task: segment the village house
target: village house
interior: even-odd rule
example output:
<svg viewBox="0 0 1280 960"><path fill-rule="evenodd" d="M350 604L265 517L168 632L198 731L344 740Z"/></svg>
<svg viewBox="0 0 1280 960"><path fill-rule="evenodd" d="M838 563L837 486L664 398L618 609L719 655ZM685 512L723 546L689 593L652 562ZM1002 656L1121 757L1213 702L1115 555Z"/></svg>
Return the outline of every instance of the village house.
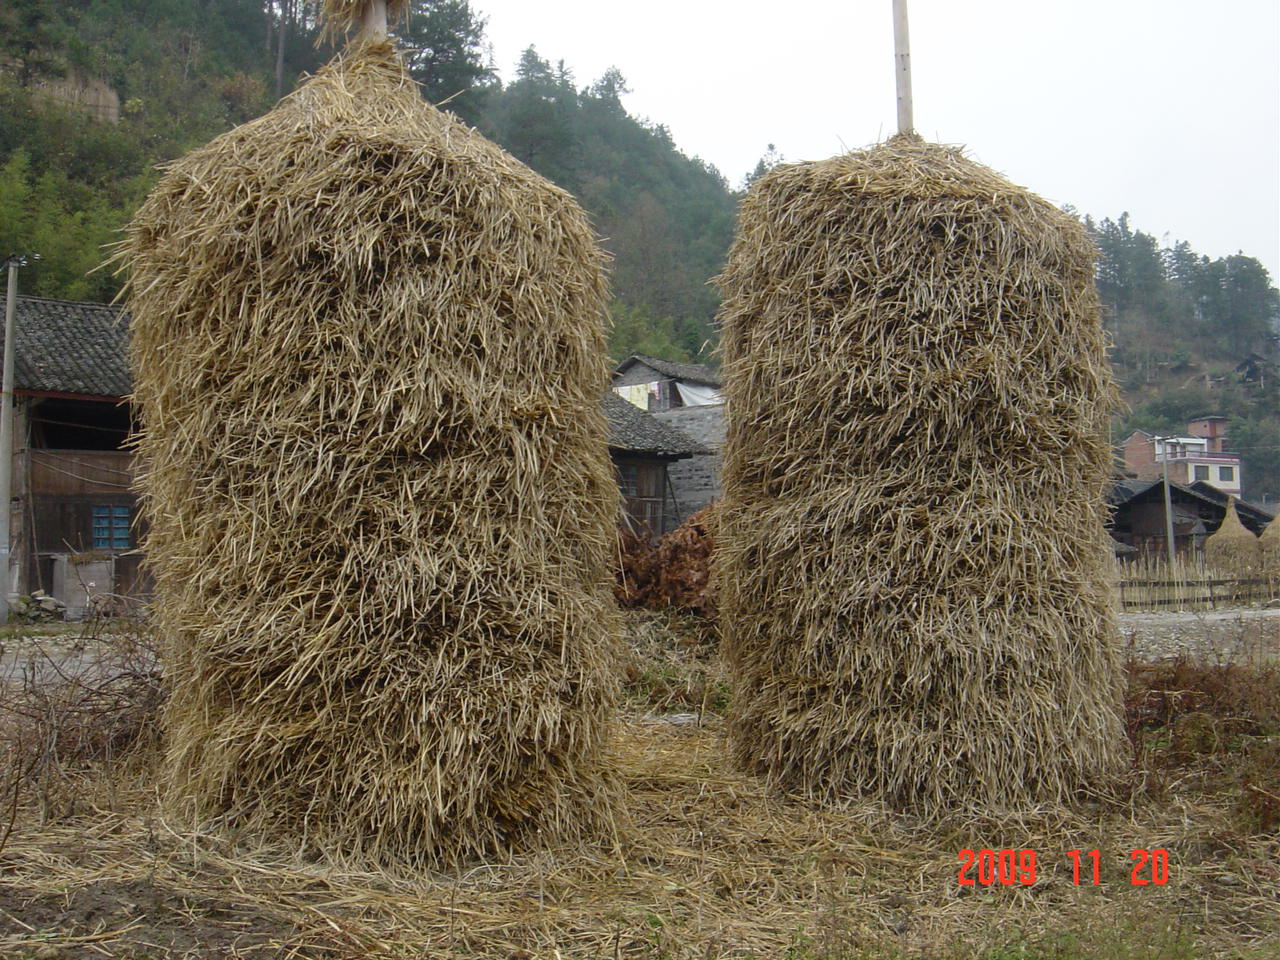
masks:
<svg viewBox="0 0 1280 960"><path fill-rule="evenodd" d="M721 377L704 365L671 362L641 354L632 354L615 368L613 375L613 392L695 441L701 451L668 465L668 473L672 494L684 517L701 510L721 495L720 453L725 437L724 403Z"/></svg>
<svg viewBox="0 0 1280 960"><path fill-rule="evenodd" d="M12 558L18 594L42 590L66 602L70 614L83 613L93 594L137 595L149 589L137 547L137 499L132 490L133 457L125 445L131 426L129 407L124 400L130 389L125 331L116 309L107 305L18 296L14 360L14 446L10 524Z"/></svg>
<svg viewBox="0 0 1280 960"><path fill-rule="evenodd" d="M705 365L667 361L641 354L632 354L615 367L612 376L612 391L642 410L656 413L676 408L715 405L723 404L721 378Z"/></svg>
<svg viewBox="0 0 1280 960"><path fill-rule="evenodd" d="M674 464L693 457L706 455L707 451L694 440L612 393L607 393L602 401L608 422L610 454L618 474L627 522L631 529L644 539L653 540L679 525L692 511L679 499L673 486L670 471Z"/></svg>
<svg viewBox="0 0 1280 960"><path fill-rule="evenodd" d="M111 305L21 296L16 298L14 455L11 512L12 587L19 595L41 590L64 602L71 617L86 613L91 595L146 596L151 587L138 545L143 531L138 522L138 499L132 488L135 461L127 442L132 425L128 396L131 391L125 314ZM609 427L608 445L625 503L625 522L651 539L676 526L689 513L674 496L667 471L671 464L707 453L705 447L609 392L602 400Z"/></svg>
<svg viewBox="0 0 1280 960"><path fill-rule="evenodd" d="M1125 469L1139 479L1148 480L1163 479L1166 460L1170 482L1187 485L1198 482L1206 483L1227 494L1239 496L1242 488L1240 456L1226 449L1226 417L1204 416L1189 422L1186 436L1157 436L1141 430L1134 431L1123 443L1122 450Z"/></svg>
<svg viewBox="0 0 1280 960"><path fill-rule="evenodd" d="M1108 497L1111 512L1109 527L1112 538L1119 544L1132 548L1136 554L1163 557L1167 549L1167 531L1165 519L1165 493L1163 480L1125 478L1114 485ZM1176 553L1186 554L1199 549L1206 538L1217 530L1224 518L1229 496L1217 486L1201 481L1188 485L1170 480L1169 495ZM1267 508L1236 499L1237 514L1245 528L1259 535L1274 518Z"/></svg>

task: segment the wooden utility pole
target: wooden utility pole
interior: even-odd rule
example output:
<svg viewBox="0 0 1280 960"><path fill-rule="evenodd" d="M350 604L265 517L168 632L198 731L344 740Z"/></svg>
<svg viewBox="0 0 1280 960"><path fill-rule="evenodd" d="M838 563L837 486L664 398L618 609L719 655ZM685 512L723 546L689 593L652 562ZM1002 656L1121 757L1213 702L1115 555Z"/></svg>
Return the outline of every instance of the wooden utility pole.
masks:
<svg viewBox="0 0 1280 960"><path fill-rule="evenodd" d="M897 100L898 133L907 133L914 131L907 5L907 0L893 0L895 51L895 69Z"/></svg>

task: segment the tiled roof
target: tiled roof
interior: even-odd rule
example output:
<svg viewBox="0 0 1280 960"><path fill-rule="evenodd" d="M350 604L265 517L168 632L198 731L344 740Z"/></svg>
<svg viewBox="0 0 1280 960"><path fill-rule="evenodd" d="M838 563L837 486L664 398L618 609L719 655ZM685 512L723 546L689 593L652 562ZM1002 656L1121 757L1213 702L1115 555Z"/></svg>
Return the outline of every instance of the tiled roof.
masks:
<svg viewBox="0 0 1280 960"><path fill-rule="evenodd" d="M708 367L701 364L693 364L668 361L637 353L631 355L615 368L615 376L636 362L642 363L673 379L717 387L722 387L722 378Z"/></svg>
<svg viewBox="0 0 1280 960"><path fill-rule="evenodd" d="M1145 480L1125 479L1116 481L1107 496L1108 505L1117 507L1144 494L1161 484L1162 480ZM1224 509L1229 495L1200 480L1188 486L1171 480L1170 490ZM1239 513L1260 526L1264 526L1274 518L1274 512L1268 507L1235 498Z"/></svg>
<svg viewBox="0 0 1280 960"><path fill-rule="evenodd" d="M608 444L611 448L626 452L644 453L679 458L710 452L693 440L610 391L604 395L602 403L609 427Z"/></svg>
<svg viewBox="0 0 1280 960"><path fill-rule="evenodd" d="M1125 503L1150 489L1157 482L1149 480L1140 480L1132 478L1116 478L1111 489L1106 496L1107 503L1113 507Z"/></svg>
<svg viewBox="0 0 1280 960"><path fill-rule="evenodd" d="M66 393L108 397L123 397L131 391L127 352L127 331L122 309L104 304L57 300L19 295L16 300L15 390ZM0 326L0 345L3 341L3 330Z"/></svg>
<svg viewBox="0 0 1280 960"><path fill-rule="evenodd" d="M1195 481L1187 488L1224 507L1228 499L1228 494L1208 483L1203 481ZM1275 517L1275 512L1267 506L1246 501L1236 497L1237 509L1247 513L1253 513L1260 522L1265 524Z"/></svg>
<svg viewBox="0 0 1280 960"><path fill-rule="evenodd" d="M117 398L131 394L126 314L122 309L104 304L19 296L16 303L17 349L15 355L15 389L38 392L66 393ZM609 391L602 401L609 425L608 446L623 451L678 457L708 452L704 447ZM3 332L0 326L0 347Z"/></svg>

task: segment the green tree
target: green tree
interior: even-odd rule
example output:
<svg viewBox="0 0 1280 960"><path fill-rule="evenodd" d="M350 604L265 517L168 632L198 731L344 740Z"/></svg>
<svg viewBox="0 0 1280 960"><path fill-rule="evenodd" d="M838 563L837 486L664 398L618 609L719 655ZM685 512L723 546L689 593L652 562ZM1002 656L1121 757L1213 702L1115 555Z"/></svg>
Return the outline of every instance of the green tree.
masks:
<svg viewBox="0 0 1280 960"><path fill-rule="evenodd" d="M0 8L0 63L7 62L17 75L21 84L26 85L37 77L60 76L65 73L66 64L60 53L66 43L68 34L67 25L61 15L63 7L48 0L7 0Z"/></svg>
<svg viewBox="0 0 1280 960"><path fill-rule="evenodd" d="M622 73L618 68L610 66L602 76L589 87L586 95L599 103L606 111L610 111L619 116L625 115L625 109L621 102L621 97L625 94L631 92Z"/></svg>
<svg viewBox="0 0 1280 960"><path fill-rule="evenodd" d="M674 321L668 317L650 317L638 309L616 302L610 308L610 326L608 340L609 356L615 364L633 353L642 353L647 355L680 362L688 362L692 357L680 344Z"/></svg>
<svg viewBox="0 0 1280 960"><path fill-rule="evenodd" d="M751 172L746 175L741 186L741 192L745 193L761 177L785 160L773 143L769 143L764 153Z"/></svg>
<svg viewBox="0 0 1280 960"><path fill-rule="evenodd" d="M1089 217L1084 222L1092 234L1099 250L1097 270L1099 294L1105 300L1110 302L1117 314L1122 314L1141 304L1155 301L1166 278L1164 265L1155 237L1130 229L1129 216L1126 211L1115 221L1106 218L1096 226Z"/></svg>
<svg viewBox="0 0 1280 960"><path fill-rule="evenodd" d="M1273 503L1280 500L1280 418L1273 409L1271 415L1237 416L1229 418L1227 437L1230 448L1241 455L1241 475L1244 498L1256 501L1266 500Z"/></svg>
<svg viewBox="0 0 1280 960"><path fill-rule="evenodd" d="M493 103L495 108L488 117L490 130L503 146L518 158L563 187L576 178L578 138L575 134L574 122L578 104L570 73L562 66L558 72L530 46L523 51L516 70L516 78Z"/></svg>
<svg viewBox="0 0 1280 960"><path fill-rule="evenodd" d="M1277 320L1280 316L1280 291L1271 285L1268 273L1258 260L1237 253L1214 264L1221 263L1220 282L1213 320L1234 356L1240 358L1255 348L1260 347L1267 336L1277 331Z"/></svg>
<svg viewBox="0 0 1280 960"><path fill-rule="evenodd" d="M114 207L82 185L77 185L56 169L36 173L23 151L15 151L0 168L0 252L38 253L42 259L24 272L22 284L25 293L74 300L107 300L118 290L118 280L110 272L96 269L107 259L107 248L126 219L126 209Z"/></svg>
<svg viewBox="0 0 1280 960"><path fill-rule="evenodd" d="M411 76L422 85L425 97L434 104L448 99L448 109L468 119L477 116L483 104L483 96L494 76L494 72L484 59L484 19L473 12L467 0L417 0L412 6L406 23L397 29Z"/></svg>
<svg viewBox="0 0 1280 960"><path fill-rule="evenodd" d="M6 256L10 253L25 252L22 248L29 235L31 211L30 161L24 150L14 150L0 167L0 256Z"/></svg>

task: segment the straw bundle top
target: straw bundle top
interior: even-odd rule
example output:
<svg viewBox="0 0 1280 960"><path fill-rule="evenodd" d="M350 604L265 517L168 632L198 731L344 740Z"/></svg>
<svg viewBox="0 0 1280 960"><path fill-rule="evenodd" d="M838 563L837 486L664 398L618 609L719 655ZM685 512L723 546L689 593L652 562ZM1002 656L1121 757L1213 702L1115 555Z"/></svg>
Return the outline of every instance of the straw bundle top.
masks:
<svg viewBox="0 0 1280 960"><path fill-rule="evenodd" d="M385 36L385 26L399 22L408 14L409 0L345 0L324 0L321 13L323 27L321 39L333 39L350 33L352 29L358 26L368 27L370 14L378 18L380 23L373 29L381 36ZM380 20L385 12L385 23Z"/></svg>

